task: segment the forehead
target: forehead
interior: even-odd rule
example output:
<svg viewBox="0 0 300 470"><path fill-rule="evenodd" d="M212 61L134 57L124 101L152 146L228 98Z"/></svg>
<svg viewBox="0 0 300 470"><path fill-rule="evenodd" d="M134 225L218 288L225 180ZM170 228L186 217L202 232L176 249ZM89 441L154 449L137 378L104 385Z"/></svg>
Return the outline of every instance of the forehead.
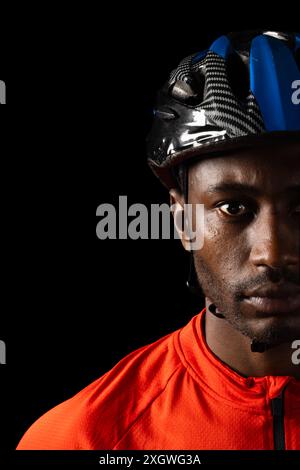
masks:
<svg viewBox="0 0 300 470"><path fill-rule="evenodd" d="M289 143L272 146L266 146L255 148L245 148L231 154L207 158L192 164L189 171L189 180L191 189L194 187L202 191L207 191L208 187L223 182L230 182L246 184L271 193L284 191L285 187L292 185L300 184L300 142L298 143Z"/></svg>

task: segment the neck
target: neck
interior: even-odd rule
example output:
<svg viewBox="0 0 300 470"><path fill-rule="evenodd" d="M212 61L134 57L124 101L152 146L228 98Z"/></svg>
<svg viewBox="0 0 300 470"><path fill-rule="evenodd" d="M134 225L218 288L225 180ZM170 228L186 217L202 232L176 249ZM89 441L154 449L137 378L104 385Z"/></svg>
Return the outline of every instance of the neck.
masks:
<svg viewBox="0 0 300 470"><path fill-rule="evenodd" d="M218 318L208 310L208 306L211 302L207 298L206 300L205 332L207 345L215 355L235 371L245 376L260 377L269 375L278 376L292 376L300 381L300 367L292 363L292 355L294 350L291 348L291 344L287 343L282 344L261 353L253 353L251 350L251 340L236 330L224 319Z"/></svg>

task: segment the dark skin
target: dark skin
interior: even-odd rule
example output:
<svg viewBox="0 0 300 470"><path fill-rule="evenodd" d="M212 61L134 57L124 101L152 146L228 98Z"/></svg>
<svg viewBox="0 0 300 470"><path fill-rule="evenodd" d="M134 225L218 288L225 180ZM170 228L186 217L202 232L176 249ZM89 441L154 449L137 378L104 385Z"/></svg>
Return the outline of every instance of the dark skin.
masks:
<svg viewBox="0 0 300 470"><path fill-rule="evenodd" d="M296 293L294 300L300 292L300 262L299 258L300 230L300 144L285 142L279 145L243 149L236 153L200 160L189 167L189 204L204 204L203 248L194 251L194 260L198 279L205 296L206 307L205 330L207 344L214 354L238 373L245 376L288 375L300 380L300 367L292 363L292 341L300 339L300 310L297 302L290 305L290 311L261 312L245 301L245 293L261 287L290 286ZM174 219L185 249L190 251L190 243L187 231L181 231L179 222L184 205L183 194L177 189L172 189L170 193ZM250 346L253 339L267 343L271 348L262 353L252 352ZM226 318L217 318L207 309L212 302Z"/></svg>

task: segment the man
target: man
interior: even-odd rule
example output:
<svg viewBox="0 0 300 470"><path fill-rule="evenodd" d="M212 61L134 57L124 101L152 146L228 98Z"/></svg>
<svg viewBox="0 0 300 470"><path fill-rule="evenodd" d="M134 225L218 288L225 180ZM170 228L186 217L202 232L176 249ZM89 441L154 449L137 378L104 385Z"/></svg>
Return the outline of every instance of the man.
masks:
<svg viewBox="0 0 300 470"><path fill-rule="evenodd" d="M240 449L300 449L300 370L293 356L295 340L300 340L300 263L299 259L300 165L300 110L292 99L293 83L300 79L299 56L300 35L258 31L222 36L208 50L185 59L173 73L159 96L153 128L149 137L149 164L170 191L174 220L185 249L191 252L191 266L190 287L202 288L207 306L183 328L128 355L110 371L75 396L44 415L27 432L19 444L18 449ZM204 205L204 222L201 235L204 243L200 249L194 249L189 235L195 227L193 218L189 218L185 211L185 203ZM184 214L184 227L180 222Z"/></svg>

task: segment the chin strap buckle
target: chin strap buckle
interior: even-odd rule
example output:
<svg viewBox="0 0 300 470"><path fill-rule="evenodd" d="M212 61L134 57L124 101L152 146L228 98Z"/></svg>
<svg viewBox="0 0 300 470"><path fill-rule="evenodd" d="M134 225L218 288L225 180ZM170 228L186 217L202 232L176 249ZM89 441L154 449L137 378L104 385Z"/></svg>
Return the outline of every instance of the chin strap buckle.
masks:
<svg viewBox="0 0 300 470"><path fill-rule="evenodd" d="M257 352L262 353L269 349L269 346L265 343L260 342L253 340L251 344L251 351L253 352Z"/></svg>
<svg viewBox="0 0 300 470"><path fill-rule="evenodd" d="M210 304L208 308L210 312L214 315L219 318L223 318L224 319L225 317L218 309L216 305L212 303L213 304Z"/></svg>

